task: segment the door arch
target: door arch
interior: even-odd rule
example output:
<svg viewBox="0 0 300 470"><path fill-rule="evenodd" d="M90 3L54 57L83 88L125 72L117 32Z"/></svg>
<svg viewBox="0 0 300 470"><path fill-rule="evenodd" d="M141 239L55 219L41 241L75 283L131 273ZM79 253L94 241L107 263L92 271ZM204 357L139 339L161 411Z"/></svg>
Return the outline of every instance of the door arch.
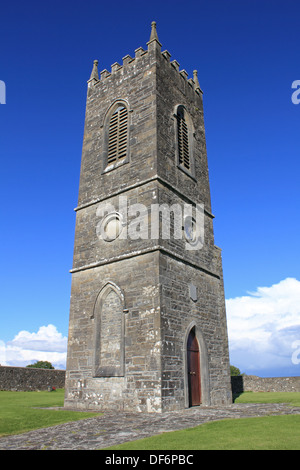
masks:
<svg viewBox="0 0 300 470"><path fill-rule="evenodd" d="M205 339L197 322L193 320L188 326L185 331L183 342L184 377L184 393L185 407L195 406L190 404L190 386L191 384L189 371L194 372L194 370L189 369L189 361L190 349L194 350L194 356L199 358L199 378L200 400L202 405L210 406L210 391L209 368L208 352ZM192 377L196 377L193 373Z"/></svg>
<svg viewBox="0 0 300 470"><path fill-rule="evenodd" d="M201 384L200 361L200 350L198 341L195 332L195 327L190 330L190 332L187 341L187 350L188 384L189 406L197 406L201 404Z"/></svg>

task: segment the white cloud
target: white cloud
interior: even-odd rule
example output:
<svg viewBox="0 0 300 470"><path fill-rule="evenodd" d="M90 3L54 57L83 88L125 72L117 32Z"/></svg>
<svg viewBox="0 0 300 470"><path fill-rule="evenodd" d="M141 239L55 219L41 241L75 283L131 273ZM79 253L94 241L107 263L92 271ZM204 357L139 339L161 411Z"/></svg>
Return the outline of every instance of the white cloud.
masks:
<svg viewBox="0 0 300 470"><path fill-rule="evenodd" d="M67 338L57 331L57 329L54 325L48 324L50 325L40 327L38 331L33 333L23 330L16 335L13 340L6 343L6 345L2 340L0 343L0 361L1 365L24 366L35 362L39 360L51 362L56 369L64 369L66 364Z"/></svg>
<svg viewBox="0 0 300 470"><path fill-rule="evenodd" d="M287 375L300 375L299 366L292 362L295 342L300 340L300 282L293 278L288 278L270 287L259 287L256 292L249 293L249 295L226 300L229 343L231 363L247 373L255 373L259 375L259 371L273 370L287 371Z"/></svg>

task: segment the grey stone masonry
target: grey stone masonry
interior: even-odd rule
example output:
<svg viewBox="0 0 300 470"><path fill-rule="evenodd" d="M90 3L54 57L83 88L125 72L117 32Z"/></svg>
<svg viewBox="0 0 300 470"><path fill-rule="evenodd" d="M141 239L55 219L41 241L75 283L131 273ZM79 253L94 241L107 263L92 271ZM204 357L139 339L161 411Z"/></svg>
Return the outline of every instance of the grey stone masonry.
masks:
<svg viewBox="0 0 300 470"><path fill-rule="evenodd" d="M32 368L5 366L0 366L0 390L15 391L36 391L52 389L52 387L59 388L64 388L65 382L65 370Z"/></svg>
<svg viewBox="0 0 300 470"><path fill-rule="evenodd" d="M95 60L88 86L86 112L73 258L65 403L66 408L153 412L173 411L189 407L198 400L204 405L231 404L231 390L221 251L214 243L205 137L202 94L196 72L190 80L176 60L171 62L169 51L162 51L153 22L147 49L136 48L135 57L125 56L122 64L114 63L109 71L104 69L99 76ZM201 243L193 248L195 219L184 216L187 205L194 212L198 208L203 229ZM191 352L190 341L195 336L196 349ZM193 354L197 365L195 373L191 368ZM153 225L154 207L157 212L157 225ZM168 219L162 216L163 209L167 211Z"/></svg>
<svg viewBox="0 0 300 470"><path fill-rule="evenodd" d="M235 376L231 377L232 389L233 394L240 393L249 391L256 392L300 392L300 377L261 377L250 375L244 375L240 376Z"/></svg>

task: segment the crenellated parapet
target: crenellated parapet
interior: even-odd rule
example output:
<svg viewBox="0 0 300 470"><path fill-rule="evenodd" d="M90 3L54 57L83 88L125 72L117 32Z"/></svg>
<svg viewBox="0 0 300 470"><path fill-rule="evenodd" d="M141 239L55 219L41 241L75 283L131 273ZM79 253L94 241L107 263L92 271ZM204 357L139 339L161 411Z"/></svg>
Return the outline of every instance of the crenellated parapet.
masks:
<svg viewBox="0 0 300 470"><path fill-rule="evenodd" d="M151 25L151 32L150 39L147 43L147 49L140 47L135 50L135 57L131 57L128 53L122 60L122 65L117 62L111 65L111 72L105 69L100 72L100 77L99 79L98 66L98 60L95 60L93 66L91 76L88 82L89 87L91 86L95 86L98 82L103 81L117 73L122 73L123 69L131 66L135 66L137 61L138 61L150 52L154 50L159 53L169 63L172 68L176 70L181 77L193 88L196 93L201 95L204 93L201 89L197 75L197 70L193 70L193 78L188 78L188 72L184 69L180 70L180 65L177 60L170 60L171 56L170 51L165 50L161 53L161 44L159 41L156 28L156 22L153 21Z"/></svg>

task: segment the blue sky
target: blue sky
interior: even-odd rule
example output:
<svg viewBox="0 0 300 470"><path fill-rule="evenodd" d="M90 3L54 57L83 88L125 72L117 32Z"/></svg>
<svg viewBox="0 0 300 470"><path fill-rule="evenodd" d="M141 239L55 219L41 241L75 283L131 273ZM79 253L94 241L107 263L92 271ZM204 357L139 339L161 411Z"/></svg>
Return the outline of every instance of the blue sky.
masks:
<svg viewBox="0 0 300 470"><path fill-rule="evenodd" d="M216 244L223 249L223 265L228 316L231 361L245 372L260 375L300 375L300 366L290 360L300 341L299 274L300 258L298 245L300 224L299 209L300 180L299 145L300 106L292 103L292 82L300 79L299 45L300 41L300 3L296 0L222 0L152 1L146 5L136 1L110 3L94 0L27 2L17 0L1 5L0 54L0 79L6 83L6 105L0 105L1 209L1 233L0 362L16 365L25 357L24 349L37 351L44 340L44 353L59 353L56 364L63 365L68 324L75 217L73 210L77 202L87 83L94 59L99 59L99 70L107 69L140 46L145 48L150 35L150 23L155 19L162 50L167 49L191 77L195 68L204 94L205 124ZM236 331L241 303L250 307L246 322ZM263 321L255 322L257 305L252 311L253 298L269 308L258 307ZM252 343L238 341L251 323ZM262 354L270 358L261 365L262 344L271 346ZM8 348L16 353L8 358ZM28 351L27 362L34 360Z"/></svg>

